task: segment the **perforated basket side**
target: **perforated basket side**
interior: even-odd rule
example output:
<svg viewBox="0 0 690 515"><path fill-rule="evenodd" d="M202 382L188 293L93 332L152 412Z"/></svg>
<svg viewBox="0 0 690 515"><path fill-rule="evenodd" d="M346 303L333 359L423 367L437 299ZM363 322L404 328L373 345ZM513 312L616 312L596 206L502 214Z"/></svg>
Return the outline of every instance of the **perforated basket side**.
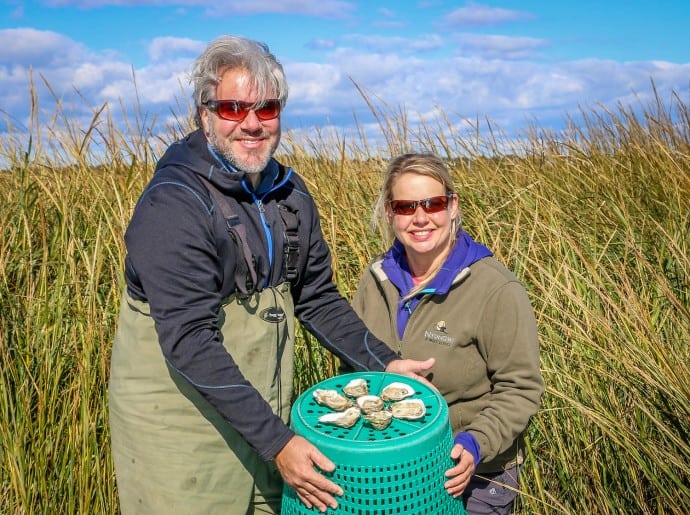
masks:
<svg viewBox="0 0 690 515"><path fill-rule="evenodd" d="M445 400L438 392L420 382L394 374L368 372L339 376L322 382L303 393L292 408L292 426L296 433L308 439L336 464L335 472L325 475L343 488L345 494L338 499L338 510L327 510L328 514L427 515L431 514L462 515L466 513L461 501L452 498L444 489L445 471L453 465L450 456L452 437ZM318 388L341 390L346 383L355 378L367 380L370 392L378 395L383 388L392 382L401 381L414 385L415 398L423 399L427 414L420 420L394 420L386 430L376 430L360 419L352 428L343 428L319 422L319 416L332 410L316 403L312 392ZM319 513L304 506L290 487L286 486L283 498L282 515Z"/></svg>
<svg viewBox="0 0 690 515"><path fill-rule="evenodd" d="M339 507L335 510L328 508L326 514L375 515L430 515L434 514L453 515L464 515L465 511L461 500L454 499L444 491L443 484L445 480L443 472L451 466L449 455L451 440L448 431L447 445L431 450L425 455L410 457L400 462L371 467L344 465L338 465L335 472L327 476L343 488L345 494L338 498ZM286 486L281 515L292 515L318 513L317 510L306 508L297 497L293 490Z"/></svg>

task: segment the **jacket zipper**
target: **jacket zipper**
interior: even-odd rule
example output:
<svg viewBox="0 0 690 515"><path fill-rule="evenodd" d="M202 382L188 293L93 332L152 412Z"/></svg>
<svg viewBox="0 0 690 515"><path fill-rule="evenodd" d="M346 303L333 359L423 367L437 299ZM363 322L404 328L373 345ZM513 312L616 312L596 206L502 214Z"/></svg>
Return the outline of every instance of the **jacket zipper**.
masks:
<svg viewBox="0 0 690 515"><path fill-rule="evenodd" d="M435 293L435 290L429 290L420 292L422 295L414 310L410 310L411 299L407 300L403 306L407 310L409 315L405 329L403 333L403 339L397 339L397 353L399 357L402 357L402 352L403 340L407 331L407 329L411 324L414 314L420 307L423 303L427 303L431 295ZM394 332L397 336L397 327Z"/></svg>
<svg viewBox="0 0 690 515"><path fill-rule="evenodd" d="M273 277L273 264L274 260L273 243L273 238L267 221L265 216L266 210L263 201L266 196L282 187L289 179L292 174L292 169L288 167L285 176L283 180L264 193L260 198L256 196L252 189L249 189L244 179L242 181L242 185L246 192L250 194L254 203L257 207L267 241L267 252L269 264L269 272L264 288L271 284Z"/></svg>

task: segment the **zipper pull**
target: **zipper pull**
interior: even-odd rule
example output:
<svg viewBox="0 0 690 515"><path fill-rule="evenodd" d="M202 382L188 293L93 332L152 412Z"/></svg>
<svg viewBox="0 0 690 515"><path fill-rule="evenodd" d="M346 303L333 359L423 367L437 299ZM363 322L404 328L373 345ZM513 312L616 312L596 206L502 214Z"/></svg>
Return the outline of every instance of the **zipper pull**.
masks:
<svg viewBox="0 0 690 515"><path fill-rule="evenodd" d="M411 307L411 300L408 300L404 305L404 307L408 312L410 315L412 312L410 305Z"/></svg>
<svg viewBox="0 0 690 515"><path fill-rule="evenodd" d="M264 205L261 199L257 199L256 201L258 208L261 213L265 213L265 210Z"/></svg>

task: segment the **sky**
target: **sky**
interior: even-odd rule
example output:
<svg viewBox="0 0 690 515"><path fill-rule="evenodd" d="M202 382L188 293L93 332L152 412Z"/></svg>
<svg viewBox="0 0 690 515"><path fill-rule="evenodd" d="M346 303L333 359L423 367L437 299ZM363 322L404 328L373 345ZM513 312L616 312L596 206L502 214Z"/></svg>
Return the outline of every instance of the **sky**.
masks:
<svg viewBox="0 0 690 515"><path fill-rule="evenodd" d="M0 2L0 135L29 131L32 80L42 118L49 120L58 100L72 119L88 127L94 112L107 103L118 122L121 109L138 111L141 119L165 123L176 114L186 114L191 91L188 80L189 67L209 41L222 34L235 34L265 42L283 64L291 91L282 119L284 128L309 134L313 130L347 131L359 125L374 134L379 130L364 95L380 108L404 113L410 125L442 115L460 127L465 121L488 120L506 132L518 132L529 126L560 129L568 118L597 107L638 106L653 102L653 89L666 102L676 94L688 104L690 81L690 2L683 0L476 1L426 0L55 0L33 1L12 0Z"/></svg>

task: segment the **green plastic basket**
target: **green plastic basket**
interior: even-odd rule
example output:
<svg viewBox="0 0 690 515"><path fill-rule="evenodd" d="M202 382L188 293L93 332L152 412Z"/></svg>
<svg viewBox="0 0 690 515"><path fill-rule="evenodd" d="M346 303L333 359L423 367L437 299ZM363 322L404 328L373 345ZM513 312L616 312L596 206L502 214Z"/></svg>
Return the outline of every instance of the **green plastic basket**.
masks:
<svg viewBox="0 0 690 515"><path fill-rule="evenodd" d="M295 432L312 443L336 465L335 471L324 475L343 488L344 495L337 498L339 506L334 510L328 507L327 514L426 515L466 515L462 500L451 497L444 489L445 473L453 464L449 454L453 443L446 402L438 392L416 380L397 374L374 372L341 375L321 382L303 393L293 405L291 426ZM374 429L361 418L349 429L319 422L319 416L334 411L316 402L312 393L317 389L332 389L340 391L350 381L357 378L366 379L370 394L378 395L384 387L393 382L404 382L416 389L412 398L422 399L426 408L426 415L420 420L393 419L389 426L382 430ZM284 485L281 515L290 515L320 513L315 509L306 507L299 499L293 489Z"/></svg>

